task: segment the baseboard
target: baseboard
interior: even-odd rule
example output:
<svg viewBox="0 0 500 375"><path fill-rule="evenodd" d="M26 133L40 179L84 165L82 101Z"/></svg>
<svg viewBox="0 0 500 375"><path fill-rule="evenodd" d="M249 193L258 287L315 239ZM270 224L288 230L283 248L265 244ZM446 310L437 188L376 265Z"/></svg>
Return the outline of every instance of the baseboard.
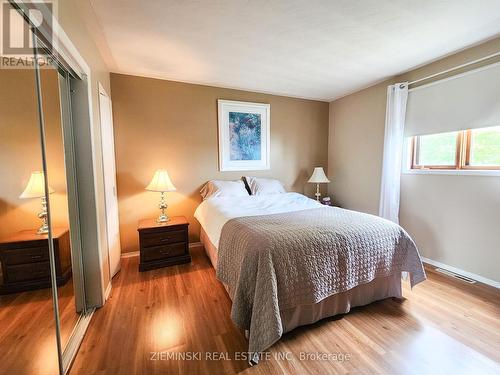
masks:
<svg viewBox="0 0 500 375"><path fill-rule="evenodd" d="M434 266L442 268L449 271L454 272L460 275L473 279L477 281L494 287L500 289L500 282L495 281L473 273L451 266L445 264L428 258L422 257L422 259L424 262ZM120 257L125 258L139 256L139 251L135 251L133 252L123 253ZM194 248L199 247L204 245L200 242L193 242L189 244L189 248Z"/></svg>
<svg viewBox="0 0 500 375"><path fill-rule="evenodd" d="M113 283L109 282L105 292L105 301L107 301L111 293L112 288L112 284Z"/></svg>
<svg viewBox="0 0 500 375"><path fill-rule="evenodd" d="M133 251L131 252L122 253L121 255L121 258L127 258L139 256L139 251ZM203 246L202 242L198 242L200 241L196 242L193 242L189 243L189 248L194 248L201 247Z"/></svg>
<svg viewBox="0 0 500 375"><path fill-rule="evenodd" d="M93 315L95 308L91 308L85 315L81 315L70 337L62 355L63 363L63 368L64 374L68 374L74 359L77 354Z"/></svg>
<svg viewBox="0 0 500 375"><path fill-rule="evenodd" d="M494 287L500 289L500 282L495 281L473 273L451 266L445 264L428 258L422 257L422 261L436 267L439 267L444 269L455 273L472 279L477 281Z"/></svg>

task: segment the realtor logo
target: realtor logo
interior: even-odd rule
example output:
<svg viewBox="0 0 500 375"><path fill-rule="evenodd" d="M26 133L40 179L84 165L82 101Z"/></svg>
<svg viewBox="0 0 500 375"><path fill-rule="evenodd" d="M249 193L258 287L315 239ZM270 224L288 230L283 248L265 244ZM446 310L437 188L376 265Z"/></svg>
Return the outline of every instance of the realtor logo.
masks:
<svg viewBox="0 0 500 375"><path fill-rule="evenodd" d="M24 16L8 2L4 1L2 4L2 16L1 14L2 25L1 34L2 48L1 52L3 56L15 55L16 57L33 55L33 37L30 29L33 26L40 30L41 39L46 41L45 46L51 47L52 43L53 3L49 1L31 2L16 2L17 6L22 10ZM38 50L39 54L44 54L52 52L45 50L45 52ZM29 19L30 22L26 22L25 18Z"/></svg>

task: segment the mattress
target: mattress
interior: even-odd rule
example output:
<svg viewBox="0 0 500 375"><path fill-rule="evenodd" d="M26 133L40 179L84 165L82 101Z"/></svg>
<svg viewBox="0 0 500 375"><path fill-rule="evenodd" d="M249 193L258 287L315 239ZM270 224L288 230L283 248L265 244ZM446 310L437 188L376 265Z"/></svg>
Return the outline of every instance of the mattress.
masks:
<svg viewBox="0 0 500 375"><path fill-rule="evenodd" d="M320 203L304 196L303 194L291 193L258 196L236 197L218 197L210 198L202 202L195 211L194 217L198 220L212 244L218 247L221 234L222 228L226 222L233 218L266 215L298 211L314 208L323 207Z"/></svg>

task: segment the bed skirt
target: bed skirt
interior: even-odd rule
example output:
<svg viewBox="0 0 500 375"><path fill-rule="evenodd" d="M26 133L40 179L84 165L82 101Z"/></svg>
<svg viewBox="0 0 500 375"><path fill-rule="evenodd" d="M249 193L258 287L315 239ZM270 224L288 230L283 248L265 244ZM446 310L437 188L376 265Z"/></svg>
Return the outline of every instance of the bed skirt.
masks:
<svg viewBox="0 0 500 375"><path fill-rule="evenodd" d="M347 291L330 296L315 304L298 306L293 308L280 311L281 319L283 327L283 332L288 332L297 327L314 323L322 319L349 312L351 308L366 305L376 301L392 297L402 298L401 278L401 274L397 274L389 276L377 278L370 282L365 284L359 285ZM203 228L201 228L200 239L204 246L206 252L214 268L217 269L217 249L211 242ZM224 286L232 300L232 294L228 287Z"/></svg>

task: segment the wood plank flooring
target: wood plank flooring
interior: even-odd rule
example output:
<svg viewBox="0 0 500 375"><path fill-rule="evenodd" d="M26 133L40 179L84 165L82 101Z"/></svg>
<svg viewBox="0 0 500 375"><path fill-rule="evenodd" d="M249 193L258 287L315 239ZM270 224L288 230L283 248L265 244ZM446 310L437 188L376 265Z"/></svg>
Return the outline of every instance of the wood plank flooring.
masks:
<svg viewBox="0 0 500 375"><path fill-rule="evenodd" d="M52 302L51 288L6 295L0 295L0 374L31 375L58 374L58 367L55 330L55 321ZM74 327L79 317L75 309L74 294L72 278L65 285L58 288L58 294L61 323L61 339L63 346L67 343Z"/></svg>
<svg viewBox="0 0 500 375"><path fill-rule="evenodd" d="M412 290L405 283L403 300L390 299L355 309L341 318L331 318L306 327L301 327L287 334L269 350L270 359L262 360L258 366L249 367L244 359L247 345L243 332L233 325L230 318L230 300L221 284L216 280L214 272L202 248L192 249L193 263L139 274L137 257L123 259L122 270L113 281L112 294L106 305L96 312L71 370L71 374L268 374L342 374L349 373L372 374L500 374L500 293L497 289L480 284L470 285L435 272L427 267L429 279ZM172 357L176 355L192 356L191 360Z"/></svg>

